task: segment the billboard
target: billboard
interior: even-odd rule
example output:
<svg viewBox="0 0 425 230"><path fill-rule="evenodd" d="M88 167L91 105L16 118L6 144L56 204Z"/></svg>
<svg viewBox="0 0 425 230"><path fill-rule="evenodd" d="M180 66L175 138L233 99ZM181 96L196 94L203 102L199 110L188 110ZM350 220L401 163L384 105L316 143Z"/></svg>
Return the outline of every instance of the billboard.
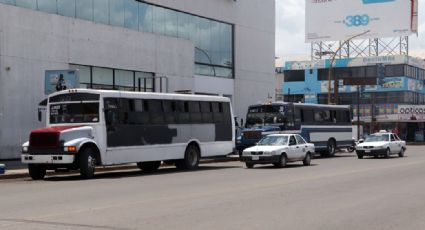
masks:
<svg viewBox="0 0 425 230"><path fill-rule="evenodd" d="M47 95L57 91L69 89L74 88L78 88L79 86L79 79L78 70L46 70L45 73L45 95Z"/></svg>
<svg viewBox="0 0 425 230"><path fill-rule="evenodd" d="M369 32L357 38L375 38L388 37L407 36L417 31L417 0L345 0L306 0L306 26L305 42L336 41L346 40L356 35L369 31Z"/></svg>

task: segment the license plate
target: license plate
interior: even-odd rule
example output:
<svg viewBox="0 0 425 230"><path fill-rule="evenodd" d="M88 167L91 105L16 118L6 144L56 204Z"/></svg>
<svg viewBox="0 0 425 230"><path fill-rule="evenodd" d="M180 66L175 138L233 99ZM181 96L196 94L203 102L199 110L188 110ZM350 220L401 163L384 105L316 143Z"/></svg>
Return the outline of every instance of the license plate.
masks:
<svg viewBox="0 0 425 230"><path fill-rule="evenodd" d="M252 160L259 160L259 156L252 156Z"/></svg>
<svg viewBox="0 0 425 230"><path fill-rule="evenodd" d="M372 151L370 150L365 150L365 153L370 153Z"/></svg>

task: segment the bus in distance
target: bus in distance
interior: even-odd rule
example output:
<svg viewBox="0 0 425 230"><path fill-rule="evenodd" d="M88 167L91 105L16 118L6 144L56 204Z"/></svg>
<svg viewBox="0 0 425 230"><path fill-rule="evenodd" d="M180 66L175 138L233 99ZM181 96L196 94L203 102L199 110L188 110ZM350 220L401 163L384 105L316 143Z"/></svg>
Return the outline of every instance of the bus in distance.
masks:
<svg viewBox="0 0 425 230"><path fill-rule="evenodd" d="M94 176L96 166L105 166L121 164L134 163L143 171L153 171L159 168L162 161L173 164L178 168L193 170L197 168L201 158L207 158L225 156L233 151L235 138L234 133L234 122L229 98L215 96L191 95L83 89L72 89L58 92L49 95L47 103L47 127L34 130L30 133L29 140L22 145L21 161L27 163L30 176L34 179L43 179L47 170L64 169L79 169L82 177L88 179Z"/></svg>
<svg viewBox="0 0 425 230"><path fill-rule="evenodd" d="M334 156L337 149L347 148L353 146L353 139L350 107L342 105L328 105L299 103L277 102L272 103L258 104L249 106L247 114L245 127L237 138L236 143L236 149L239 153L246 148L254 145L264 136L269 134L282 133L300 134L307 142L315 144L315 151L319 153L323 156Z"/></svg>

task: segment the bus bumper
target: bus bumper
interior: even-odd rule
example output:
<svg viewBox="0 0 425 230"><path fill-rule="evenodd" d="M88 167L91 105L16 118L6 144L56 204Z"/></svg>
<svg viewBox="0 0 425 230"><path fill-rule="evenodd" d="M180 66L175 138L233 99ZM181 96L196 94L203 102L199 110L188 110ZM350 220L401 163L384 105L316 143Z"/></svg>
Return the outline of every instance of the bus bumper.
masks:
<svg viewBox="0 0 425 230"><path fill-rule="evenodd" d="M73 155L35 155L27 154L23 154L22 153L21 158L22 163L33 164L71 164L74 162L75 156Z"/></svg>

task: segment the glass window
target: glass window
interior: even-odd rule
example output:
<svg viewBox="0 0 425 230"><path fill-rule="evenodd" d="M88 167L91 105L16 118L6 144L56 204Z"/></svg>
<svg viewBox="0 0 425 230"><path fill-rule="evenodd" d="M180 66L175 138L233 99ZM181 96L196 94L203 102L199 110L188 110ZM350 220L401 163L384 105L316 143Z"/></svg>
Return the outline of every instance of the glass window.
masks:
<svg viewBox="0 0 425 230"><path fill-rule="evenodd" d="M32 9L37 9L36 2L36 0L16 0L16 6Z"/></svg>
<svg viewBox="0 0 425 230"><path fill-rule="evenodd" d="M15 5L15 3L16 5L15 0L0 0L0 3L10 4L11 5Z"/></svg>
<svg viewBox="0 0 425 230"><path fill-rule="evenodd" d="M110 21L109 19L110 25L119 26L123 27L124 25L125 14L124 13L124 1L122 0L110 0Z"/></svg>
<svg viewBox="0 0 425 230"><path fill-rule="evenodd" d="M94 0L93 5L94 3L94 22L99 23L105 24L109 24L109 2L104 0Z"/></svg>
<svg viewBox="0 0 425 230"><path fill-rule="evenodd" d="M145 3L139 3L139 14L138 12L139 18L139 31L149 32L153 32L153 6L149 5Z"/></svg>
<svg viewBox="0 0 425 230"><path fill-rule="evenodd" d="M59 15L71 17L75 17L76 5L76 4L75 0L57 0L57 4L58 12Z"/></svg>
<svg viewBox="0 0 425 230"><path fill-rule="evenodd" d="M165 35L175 37L177 37L177 33L178 19L177 12L173 10L165 9L164 13L165 27Z"/></svg>
<svg viewBox="0 0 425 230"><path fill-rule="evenodd" d="M302 137L298 135L295 135L295 137L297 141L298 144L305 144L306 143Z"/></svg>
<svg viewBox="0 0 425 230"><path fill-rule="evenodd" d="M220 33L221 39L220 44L221 50L220 54L221 58L221 62L216 64L218 64L231 67L233 66L232 53L233 48L232 39L232 26L224 23L221 26Z"/></svg>
<svg viewBox="0 0 425 230"><path fill-rule="evenodd" d="M300 82L305 81L305 70L287 70L289 71L284 71L284 82Z"/></svg>
<svg viewBox="0 0 425 230"><path fill-rule="evenodd" d="M190 38L190 27L191 29L190 20L190 15L184 13L178 12L177 11L178 23L178 36L179 38L188 39Z"/></svg>
<svg viewBox="0 0 425 230"><path fill-rule="evenodd" d="M75 65L70 65L69 68L72 69L78 69L79 75L80 87L83 88L90 88L91 78L91 73L90 68L89 66Z"/></svg>
<svg viewBox="0 0 425 230"><path fill-rule="evenodd" d="M93 74L92 78L93 82L93 88L102 89L112 89L113 87L113 70L111 69L95 67L93 67L92 70L92 74Z"/></svg>
<svg viewBox="0 0 425 230"><path fill-rule="evenodd" d="M139 15L138 2L134 0L125 0L124 5L125 3L125 10L124 15L125 13L124 26L127 28L138 30L139 26L139 22L138 15Z"/></svg>
<svg viewBox="0 0 425 230"><path fill-rule="evenodd" d="M153 74L151 73L140 72L136 72L135 75L136 76L136 80L137 88L139 88L138 91L149 92L154 92L154 86L153 88L154 82ZM140 89L139 87L140 85Z"/></svg>
<svg viewBox="0 0 425 230"><path fill-rule="evenodd" d="M126 90L133 91L134 89L134 75L132 71L116 70L115 71L115 85L116 85L115 89L122 90Z"/></svg>
<svg viewBox="0 0 425 230"><path fill-rule="evenodd" d="M38 0L37 3L38 10L50 13L57 13L57 1L55 0Z"/></svg>
<svg viewBox="0 0 425 230"><path fill-rule="evenodd" d="M157 34L164 35L165 33L165 9L161 7L153 7L153 32Z"/></svg>
<svg viewBox="0 0 425 230"><path fill-rule="evenodd" d="M93 0L79 0L77 1L76 2L76 17L81 19L93 21Z"/></svg>

